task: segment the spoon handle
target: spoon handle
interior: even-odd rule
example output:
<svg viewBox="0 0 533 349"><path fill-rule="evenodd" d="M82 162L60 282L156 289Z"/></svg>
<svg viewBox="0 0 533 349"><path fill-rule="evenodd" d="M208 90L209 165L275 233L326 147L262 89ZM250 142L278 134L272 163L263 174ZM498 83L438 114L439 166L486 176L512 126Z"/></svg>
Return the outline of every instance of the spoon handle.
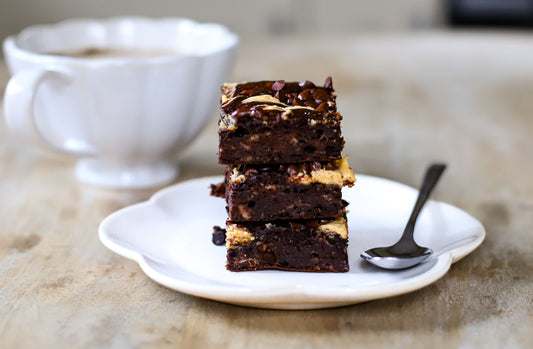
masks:
<svg viewBox="0 0 533 349"><path fill-rule="evenodd" d="M418 197L410 217L405 228L402 236L397 244L409 243L414 242L414 236L413 238L415 224L419 214L421 210L425 203L428 199L435 186L446 168L446 164L432 164L426 171L419 193Z"/></svg>

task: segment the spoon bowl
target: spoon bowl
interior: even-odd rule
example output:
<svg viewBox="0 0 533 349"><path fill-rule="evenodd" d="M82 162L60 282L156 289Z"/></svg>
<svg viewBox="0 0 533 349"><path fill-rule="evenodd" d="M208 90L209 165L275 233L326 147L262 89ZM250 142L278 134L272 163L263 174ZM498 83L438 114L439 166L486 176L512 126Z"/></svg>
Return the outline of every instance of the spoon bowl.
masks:
<svg viewBox="0 0 533 349"><path fill-rule="evenodd" d="M431 248L422 247L417 245L418 248L409 253L401 254L397 254L389 247L379 247L367 250L361 254L361 257L375 265L385 269L403 269L411 267L420 263L427 259L433 252Z"/></svg>
<svg viewBox="0 0 533 349"><path fill-rule="evenodd" d="M399 241L392 246L372 248L362 253L361 258L381 268L388 269L405 269L417 265L425 260L433 253L430 248L419 246L414 239L414 229L417 218L424 205L446 167L444 164L433 164L426 171L417 200L407 224Z"/></svg>

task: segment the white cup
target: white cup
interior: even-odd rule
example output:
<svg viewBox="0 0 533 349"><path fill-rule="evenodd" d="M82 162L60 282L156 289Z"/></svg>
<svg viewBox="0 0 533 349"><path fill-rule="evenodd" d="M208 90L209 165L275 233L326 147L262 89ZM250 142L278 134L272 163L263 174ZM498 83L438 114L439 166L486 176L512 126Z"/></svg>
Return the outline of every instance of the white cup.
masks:
<svg viewBox="0 0 533 349"><path fill-rule="evenodd" d="M4 112L8 128L28 143L80 157L76 167L77 177L84 182L117 188L137 188L161 185L175 179L179 169L172 159L190 143L213 115L219 98L220 85L228 79L234 62L238 37L222 26L215 24L201 24L185 19L173 18L155 19L130 17L101 20L77 19L52 25L29 27L16 36L8 37L4 43L4 52L12 77L7 86L4 99ZM80 51L86 49L143 50L143 52L173 50L172 55L92 58L81 58L54 54Z"/></svg>

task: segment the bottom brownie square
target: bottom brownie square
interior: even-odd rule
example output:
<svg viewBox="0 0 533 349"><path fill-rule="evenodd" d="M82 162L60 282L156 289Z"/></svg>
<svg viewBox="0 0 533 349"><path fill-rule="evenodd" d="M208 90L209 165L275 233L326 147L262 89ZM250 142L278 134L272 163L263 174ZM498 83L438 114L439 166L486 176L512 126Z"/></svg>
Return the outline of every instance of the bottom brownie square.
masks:
<svg viewBox="0 0 533 349"><path fill-rule="evenodd" d="M233 271L243 271L265 269L275 269L299 271L324 272L347 272L349 268L347 252L348 235L345 217L331 219L263 222L249 222L237 223L228 221L226 225L227 269Z"/></svg>

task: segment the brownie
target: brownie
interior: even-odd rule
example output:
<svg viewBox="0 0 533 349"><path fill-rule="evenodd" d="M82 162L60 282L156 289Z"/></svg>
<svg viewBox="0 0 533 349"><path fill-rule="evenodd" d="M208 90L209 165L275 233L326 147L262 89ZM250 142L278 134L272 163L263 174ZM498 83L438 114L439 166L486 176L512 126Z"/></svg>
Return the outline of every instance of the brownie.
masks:
<svg viewBox="0 0 533 349"><path fill-rule="evenodd" d="M345 203L342 199L341 188L346 185L351 186L356 182L353 173L348 164L347 158L326 162L305 163L286 165L229 165L226 173L225 184L225 193L228 214L231 221L264 221L294 219L308 219L338 217L343 216L345 212ZM215 187L219 189L211 193L221 197L221 188Z"/></svg>
<svg viewBox="0 0 533 349"><path fill-rule="evenodd" d="M335 96L330 77L322 88L308 81L299 82L269 81L235 84L225 84L222 88L219 128L219 164L257 164L310 162L340 159L344 143L341 133L340 125L342 117L336 110Z"/></svg>
<svg viewBox="0 0 533 349"><path fill-rule="evenodd" d="M233 271L244 271L264 269L276 269L296 271L329 272L347 272L349 268L347 250L348 237L346 221L344 217L333 219L315 220L260 222L242 222L238 223L228 221L226 225L227 269Z"/></svg>

